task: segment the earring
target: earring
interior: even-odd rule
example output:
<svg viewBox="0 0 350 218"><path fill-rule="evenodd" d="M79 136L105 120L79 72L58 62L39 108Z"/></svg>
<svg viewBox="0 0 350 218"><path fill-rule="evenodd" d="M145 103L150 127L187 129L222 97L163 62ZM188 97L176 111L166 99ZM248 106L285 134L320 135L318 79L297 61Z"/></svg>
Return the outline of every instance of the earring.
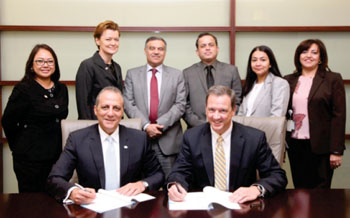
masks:
<svg viewBox="0 0 350 218"><path fill-rule="evenodd" d="M319 60L318 64L320 64L318 65L322 64L321 60Z"/></svg>

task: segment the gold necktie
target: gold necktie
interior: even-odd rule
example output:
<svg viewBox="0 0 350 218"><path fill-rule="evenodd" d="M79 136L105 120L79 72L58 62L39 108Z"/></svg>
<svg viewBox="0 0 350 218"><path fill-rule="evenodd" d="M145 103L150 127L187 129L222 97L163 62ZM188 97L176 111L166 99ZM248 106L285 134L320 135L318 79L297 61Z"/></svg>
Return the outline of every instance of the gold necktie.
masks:
<svg viewBox="0 0 350 218"><path fill-rule="evenodd" d="M226 171L226 162L225 155L223 147L223 140L222 136L219 136L217 140L217 143L215 151L214 171L215 177L215 188L225 191L227 190Z"/></svg>

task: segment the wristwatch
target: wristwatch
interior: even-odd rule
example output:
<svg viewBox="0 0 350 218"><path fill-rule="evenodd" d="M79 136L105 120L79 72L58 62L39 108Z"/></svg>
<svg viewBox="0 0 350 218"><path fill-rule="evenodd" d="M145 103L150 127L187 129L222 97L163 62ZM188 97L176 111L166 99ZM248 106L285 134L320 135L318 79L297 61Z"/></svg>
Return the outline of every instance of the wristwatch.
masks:
<svg viewBox="0 0 350 218"><path fill-rule="evenodd" d="M149 185L148 182L144 181L142 181L143 185L144 185L145 189L148 189Z"/></svg>
<svg viewBox="0 0 350 218"><path fill-rule="evenodd" d="M260 195L257 197L264 197L264 196L266 192L265 188L261 185L259 184L254 184L251 186L256 186L260 192Z"/></svg>

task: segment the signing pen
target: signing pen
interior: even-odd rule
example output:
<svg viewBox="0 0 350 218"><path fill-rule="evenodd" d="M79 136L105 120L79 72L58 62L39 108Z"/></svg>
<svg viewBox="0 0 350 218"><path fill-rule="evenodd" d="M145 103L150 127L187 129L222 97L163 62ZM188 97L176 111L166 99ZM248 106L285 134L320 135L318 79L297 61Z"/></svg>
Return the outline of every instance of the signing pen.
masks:
<svg viewBox="0 0 350 218"><path fill-rule="evenodd" d="M75 186L82 190L86 192L90 192L88 190L79 184L77 183L75 183Z"/></svg>
<svg viewBox="0 0 350 218"><path fill-rule="evenodd" d="M181 195L182 193L180 189L180 187L181 185L175 182L175 187L176 185L177 190Z"/></svg>

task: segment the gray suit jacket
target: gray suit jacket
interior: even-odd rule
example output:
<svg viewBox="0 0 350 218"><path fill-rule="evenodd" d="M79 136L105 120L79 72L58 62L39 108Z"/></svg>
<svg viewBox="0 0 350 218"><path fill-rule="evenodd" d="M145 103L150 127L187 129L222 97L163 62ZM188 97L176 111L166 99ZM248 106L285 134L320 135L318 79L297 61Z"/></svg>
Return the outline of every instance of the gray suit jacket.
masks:
<svg viewBox="0 0 350 218"><path fill-rule="evenodd" d="M186 106L186 111L184 117L187 124L191 127L197 126L202 124L206 122L206 116L205 112L206 102L206 95L208 90L206 80L206 74L203 73L204 63L199 62L183 70L186 88L187 103ZM239 75L237 67L233 66L233 65L216 61L213 65L215 69L214 76L215 85L223 85L228 87L234 90L236 95L236 104L239 105L240 103L240 98L242 90L241 79Z"/></svg>
<svg viewBox="0 0 350 218"><path fill-rule="evenodd" d="M290 90L288 82L284 79L276 76L271 73L269 73L266 79L262 88L257 96L253 106L253 111L251 116L260 117L281 117L285 116L287 110L289 99L290 94ZM238 115L243 116L247 115L247 100L246 96L245 96L239 109Z"/></svg>
<svg viewBox="0 0 350 218"><path fill-rule="evenodd" d="M186 99L185 98L185 88L183 76L180 70L163 65L162 79L160 96L158 110L158 116L157 123L164 126L163 133L159 140L159 144L162 151L165 155L177 154L182 140L183 131L180 123L180 119L185 110ZM129 118L141 118L142 126L150 122L149 120L147 86L147 65L128 70L126 74L124 95L125 111Z"/></svg>

